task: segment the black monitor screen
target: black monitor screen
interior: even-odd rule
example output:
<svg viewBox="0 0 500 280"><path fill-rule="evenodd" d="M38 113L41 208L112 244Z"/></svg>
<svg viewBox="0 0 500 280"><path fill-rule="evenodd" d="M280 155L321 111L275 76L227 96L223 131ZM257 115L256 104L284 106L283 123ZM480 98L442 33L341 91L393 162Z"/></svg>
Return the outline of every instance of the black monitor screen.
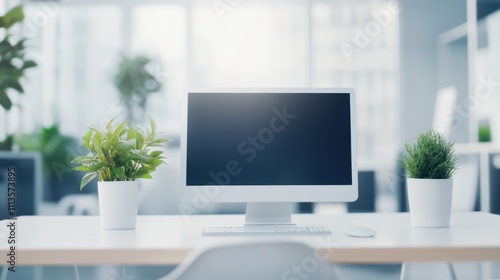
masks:
<svg viewBox="0 0 500 280"><path fill-rule="evenodd" d="M242 186L255 185L352 185L350 98L349 93L233 93L189 93L188 98L186 165L187 186L214 185Z"/></svg>

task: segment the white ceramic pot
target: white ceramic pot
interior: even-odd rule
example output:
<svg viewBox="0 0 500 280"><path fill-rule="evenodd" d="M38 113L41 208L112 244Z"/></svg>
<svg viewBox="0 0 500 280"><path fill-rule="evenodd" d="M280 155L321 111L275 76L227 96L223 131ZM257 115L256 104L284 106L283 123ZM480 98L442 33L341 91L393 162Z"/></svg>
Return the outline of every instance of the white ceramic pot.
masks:
<svg viewBox="0 0 500 280"><path fill-rule="evenodd" d="M136 225L138 204L138 181L121 181L103 182L99 181L98 186L99 208L100 212L101 228L104 229L135 229Z"/></svg>
<svg viewBox="0 0 500 280"><path fill-rule="evenodd" d="M410 210L412 225L415 227L449 227L450 223L452 201L453 179L418 179L408 178L407 181L409 206Z"/></svg>

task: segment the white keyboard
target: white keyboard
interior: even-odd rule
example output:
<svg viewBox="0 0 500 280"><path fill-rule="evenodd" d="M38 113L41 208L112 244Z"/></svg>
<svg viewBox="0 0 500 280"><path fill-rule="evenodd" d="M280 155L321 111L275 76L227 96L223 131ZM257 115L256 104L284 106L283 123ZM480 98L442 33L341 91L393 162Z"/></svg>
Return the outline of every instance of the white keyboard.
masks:
<svg viewBox="0 0 500 280"><path fill-rule="evenodd" d="M219 227L204 227L202 235L207 236L251 235L319 235L330 235L331 233L330 228L323 226L304 226L282 225L257 225L253 226L241 226Z"/></svg>

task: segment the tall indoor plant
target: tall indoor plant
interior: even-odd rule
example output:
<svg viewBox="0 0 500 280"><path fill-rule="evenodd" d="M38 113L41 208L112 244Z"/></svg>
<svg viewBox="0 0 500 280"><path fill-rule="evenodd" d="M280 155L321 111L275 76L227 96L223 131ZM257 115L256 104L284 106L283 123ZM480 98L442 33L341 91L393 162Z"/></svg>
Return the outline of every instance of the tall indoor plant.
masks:
<svg viewBox="0 0 500 280"><path fill-rule="evenodd" d="M25 18L22 6L16 6L8 11L5 15L0 16L0 36L4 36L0 40L0 105L7 113L15 104L11 98L15 93L24 94L24 89L22 85L22 80L25 76L25 71L38 65L33 61L25 57L26 39L18 36L14 36L11 28L17 24L22 22ZM0 149L7 150L12 150L14 135L8 135L8 137L0 142ZM5 117L5 123L1 127L6 127L7 121Z"/></svg>
<svg viewBox="0 0 500 280"><path fill-rule="evenodd" d="M99 177L98 188L99 204L101 220L101 228L106 229L135 229L138 201L138 183L136 179L142 178L151 179L151 174L160 165L166 162L163 151L157 149L164 146L167 140L159 137L156 131L156 125L153 119L149 118L151 127L145 131L133 125L129 125L126 121L118 122L113 119L103 128L96 126L90 127L88 131L83 137L83 144L90 151L89 155L76 157L72 162L78 164L75 170L86 172L81 182L80 190L95 177Z"/></svg>
<svg viewBox="0 0 500 280"><path fill-rule="evenodd" d="M143 56L131 57L123 56L114 79L114 83L120 93L120 98L127 110L127 120L135 122L142 122L144 118L146 110L147 100L150 94L160 91L162 86L160 82L156 78L154 74L148 71L148 67L152 62L150 58Z"/></svg>
<svg viewBox="0 0 500 280"><path fill-rule="evenodd" d="M453 182L452 177L457 169L457 162L454 150L453 143L448 143L445 137L437 131L432 130L425 133L420 134L414 144L405 144L407 155L403 156L401 164L407 173L408 196L412 223L414 227L448 227L450 223L452 199Z"/></svg>

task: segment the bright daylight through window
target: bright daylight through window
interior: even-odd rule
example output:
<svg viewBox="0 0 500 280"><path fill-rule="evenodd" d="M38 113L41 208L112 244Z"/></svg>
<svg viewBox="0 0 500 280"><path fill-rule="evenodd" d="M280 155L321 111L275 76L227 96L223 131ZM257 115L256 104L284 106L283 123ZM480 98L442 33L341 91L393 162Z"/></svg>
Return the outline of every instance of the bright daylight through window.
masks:
<svg viewBox="0 0 500 280"><path fill-rule="evenodd" d="M10 113L9 125L0 134L4 135L15 131L30 132L40 127L58 123L62 132L71 135L81 134L87 124L125 112L114 81L122 56L145 56L151 59L148 69L162 85L160 91L149 95L146 103L147 113L156 119L160 128L176 139L180 129L180 102L188 87L354 87L357 94L357 110L358 148L360 160L382 160L396 157L399 143L398 38L398 8L395 1L379 0L335 1L231 1L222 0L206 1L130 1L109 0L102 3L74 0L62 5L58 3L43 4L38 1L28 1L25 10L29 20L22 31L32 40L30 54L41 65L30 73L26 89L31 96L22 100L22 109L14 108Z"/></svg>

